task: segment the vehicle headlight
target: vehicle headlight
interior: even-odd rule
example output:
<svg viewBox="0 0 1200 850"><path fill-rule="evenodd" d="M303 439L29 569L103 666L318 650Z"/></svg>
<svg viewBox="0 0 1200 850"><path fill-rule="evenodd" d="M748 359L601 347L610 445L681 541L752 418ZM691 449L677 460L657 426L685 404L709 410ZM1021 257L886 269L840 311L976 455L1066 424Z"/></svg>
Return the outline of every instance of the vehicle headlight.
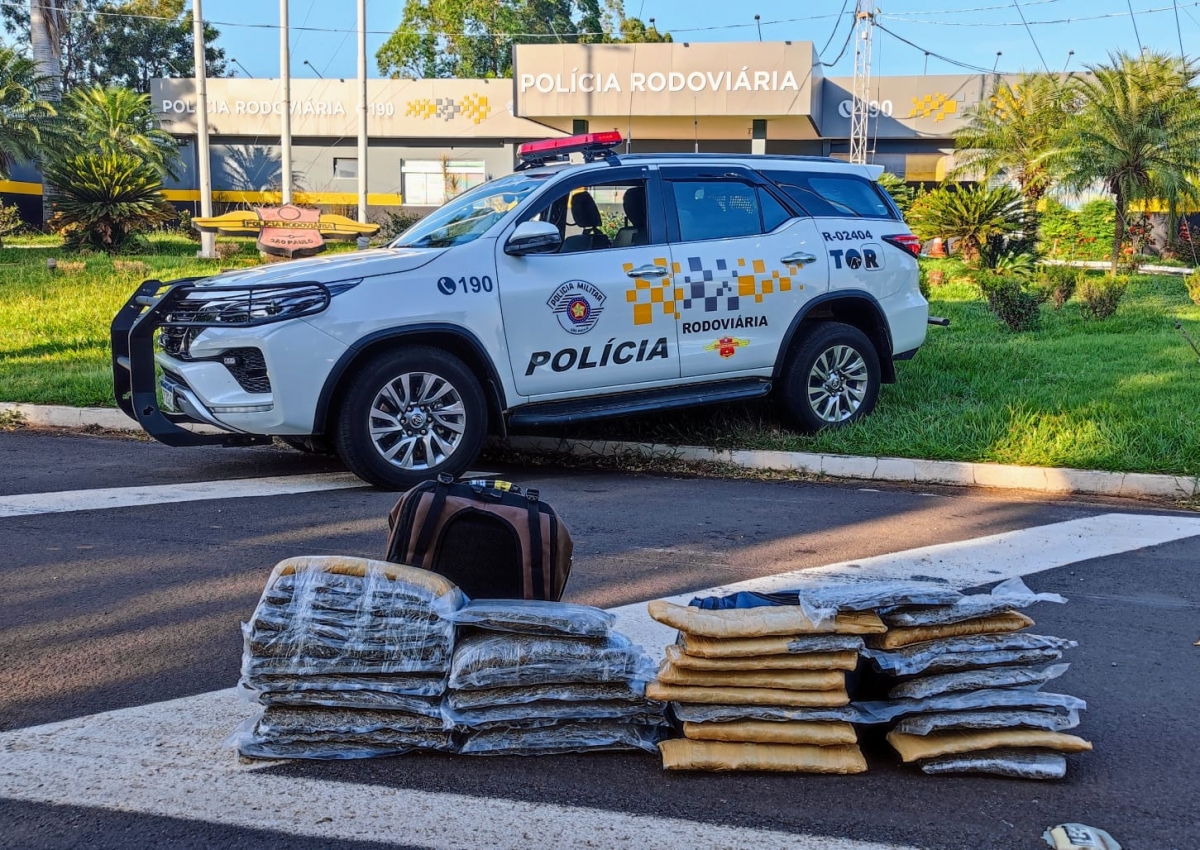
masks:
<svg viewBox="0 0 1200 850"><path fill-rule="evenodd" d="M357 286L363 278L357 278L323 284L310 282L245 286L197 286L189 290L166 313L161 326L160 343L168 353L186 357L191 341L206 327L252 327L316 314L326 309L331 299Z"/></svg>

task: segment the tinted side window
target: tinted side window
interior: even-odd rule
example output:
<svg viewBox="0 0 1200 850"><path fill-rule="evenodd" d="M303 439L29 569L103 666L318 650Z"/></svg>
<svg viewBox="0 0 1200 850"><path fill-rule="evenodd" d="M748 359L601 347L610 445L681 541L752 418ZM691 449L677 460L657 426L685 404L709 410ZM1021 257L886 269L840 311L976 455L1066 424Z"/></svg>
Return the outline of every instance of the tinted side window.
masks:
<svg viewBox="0 0 1200 850"><path fill-rule="evenodd" d="M682 181L669 183L674 197L678 218L681 241L692 241L727 238L759 234L763 231L755 187L743 183L731 181Z"/></svg>
<svg viewBox="0 0 1200 850"><path fill-rule="evenodd" d="M773 171L765 174L803 208L815 217L859 217L879 219L894 219L894 213L876 185L872 182L854 175L830 173L825 174L779 171Z"/></svg>
<svg viewBox="0 0 1200 850"><path fill-rule="evenodd" d="M764 232L770 233L793 216L767 191L759 187L758 192L762 214Z"/></svg>

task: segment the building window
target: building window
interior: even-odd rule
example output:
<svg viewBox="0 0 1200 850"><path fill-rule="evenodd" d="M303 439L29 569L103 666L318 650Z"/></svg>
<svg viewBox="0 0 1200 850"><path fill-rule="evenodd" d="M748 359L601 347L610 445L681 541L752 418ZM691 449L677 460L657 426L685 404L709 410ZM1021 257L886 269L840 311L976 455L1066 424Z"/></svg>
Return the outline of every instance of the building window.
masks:
<svg viewBox="0 0 1200 850"><path fill-rule="evenodd" d="M358 163L357 158L334 158L334 179L357 179L358 175Z"/></svg>
<svg viewBox="0 0 1200 850"><path fill-rule="evenodd" d="M425 206L439 206L457 195L486 181L486 170L484 161L416 160L405 160L402 164L402 196L404 205Z"/></svg>

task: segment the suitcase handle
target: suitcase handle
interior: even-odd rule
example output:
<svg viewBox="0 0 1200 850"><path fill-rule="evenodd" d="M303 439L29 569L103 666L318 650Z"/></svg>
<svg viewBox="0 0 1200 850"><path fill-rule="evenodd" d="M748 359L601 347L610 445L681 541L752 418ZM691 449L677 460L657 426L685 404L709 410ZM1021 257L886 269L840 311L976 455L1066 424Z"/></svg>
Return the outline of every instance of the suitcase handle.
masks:
<svg viewBox="0 0 1200 850"><path fill-rule="evenodd" d="M504 493L511 493L518 496L524 495L520 487L510 482L498 479L473 479L466 482L477 495L488 495L498 499Z"/></svg>

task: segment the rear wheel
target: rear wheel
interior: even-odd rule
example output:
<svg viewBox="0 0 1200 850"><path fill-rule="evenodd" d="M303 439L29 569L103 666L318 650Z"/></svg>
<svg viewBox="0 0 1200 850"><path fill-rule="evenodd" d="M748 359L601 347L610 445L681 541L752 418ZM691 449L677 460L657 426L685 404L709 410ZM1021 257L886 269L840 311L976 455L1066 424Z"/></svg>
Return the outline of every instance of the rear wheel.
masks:
<svg viewBox="0 0 1200 850"><path fill-rule="evenodd" d="M879 359L875 347L862 331L850 325L834 322L816 324L794 348L784 370L780 397L786 414L801 431L812 433L826 428L843 426L869 414L876 404L881 381Z"/></svg>
<svg viewBox="0 0 1200 850"><path fill-rule="evenodd" d="M338 454L349 469L364 480L386 489L405 489L443 473L457 476L473 463L481 449L487 430L487 405L478 379L459 359L439 349L420 345L379 354L359 369L350 383L338 414L335 446Z"/></svg>

